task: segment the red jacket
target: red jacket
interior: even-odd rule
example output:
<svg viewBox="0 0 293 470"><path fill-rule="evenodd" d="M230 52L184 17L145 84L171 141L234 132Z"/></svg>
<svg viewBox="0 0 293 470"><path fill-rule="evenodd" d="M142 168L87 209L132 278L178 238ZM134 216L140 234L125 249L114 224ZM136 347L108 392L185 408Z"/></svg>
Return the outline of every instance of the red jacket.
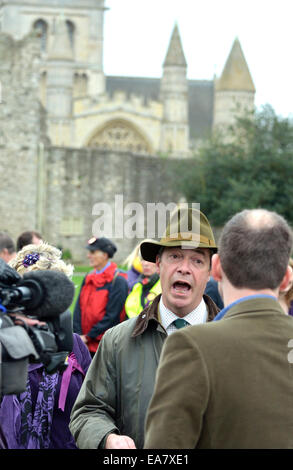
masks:
<svg viewBox="0 0 293 470"><path fill-rule="evenodd" d="M118 270L116 264L111 262L110 266L101 273L92 272L85 276L74 311L73 320L73 328L75 333L87 335L88 339L87 346L91 352L95 352L103 335L107 329L115 325L124 320L125 316L124 306L128 291L127 274Z"/></svg>

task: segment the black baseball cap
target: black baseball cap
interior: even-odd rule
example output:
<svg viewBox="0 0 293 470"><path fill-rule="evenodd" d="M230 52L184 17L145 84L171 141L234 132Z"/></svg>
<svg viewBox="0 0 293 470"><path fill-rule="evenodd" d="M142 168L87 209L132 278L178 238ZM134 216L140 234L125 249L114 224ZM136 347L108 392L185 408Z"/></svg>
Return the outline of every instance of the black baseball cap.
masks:
<svg viewBox="0 0 293 470"><path fill-rule="evenodd" d="M88 239L88 244L85 248L91 251L93 251L100 250L108 254L109 258L112 258L115 253L117 249L116 245L110 240L104 237L98 238L92 237L89 241Z"/></svg>

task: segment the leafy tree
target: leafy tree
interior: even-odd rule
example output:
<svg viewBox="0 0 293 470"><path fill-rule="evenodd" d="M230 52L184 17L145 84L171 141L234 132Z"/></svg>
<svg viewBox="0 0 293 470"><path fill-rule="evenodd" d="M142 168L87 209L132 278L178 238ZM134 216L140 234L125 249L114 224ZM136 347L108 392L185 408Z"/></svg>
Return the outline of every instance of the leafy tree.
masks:
<svg viewBox="0 0 293 470"><path fill-rule="evenodd" d="M277 116L271 107L267 105L261 110L238 119L225 135L217 133L212 136L199 150L196 156L180 165L177 169L177 181L180 181L180 189L188 202L199 202L203 211L215 226L221 226L230 217L237 212L245 208L255 208L260 207L276 211L284 216L289 222L293 224L293 123L288 119L284 119Z"/></svg>

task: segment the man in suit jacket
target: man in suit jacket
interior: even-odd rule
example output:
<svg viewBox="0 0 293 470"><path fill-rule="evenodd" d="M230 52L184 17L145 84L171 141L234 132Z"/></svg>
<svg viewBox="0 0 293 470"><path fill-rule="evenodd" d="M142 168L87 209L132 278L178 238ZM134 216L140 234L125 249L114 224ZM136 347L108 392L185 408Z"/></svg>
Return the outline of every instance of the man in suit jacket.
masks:
<svg viewBox="0 0 293 470"><path fill-rule="evenodd" d="M293 359L289 349L293 342L293 319L283 311L277 300L279 290L285 288L290 278L288 264L292 246L292 233L286 221L276 213L260 209L242 211L234 216L224 227L219 244L218 253L212 257L212 275L218 281L225 307L211 323L183 328L167 339L164 345L157 374L156 387L147 413L145 448L230 448L293 448Z"/></svg>

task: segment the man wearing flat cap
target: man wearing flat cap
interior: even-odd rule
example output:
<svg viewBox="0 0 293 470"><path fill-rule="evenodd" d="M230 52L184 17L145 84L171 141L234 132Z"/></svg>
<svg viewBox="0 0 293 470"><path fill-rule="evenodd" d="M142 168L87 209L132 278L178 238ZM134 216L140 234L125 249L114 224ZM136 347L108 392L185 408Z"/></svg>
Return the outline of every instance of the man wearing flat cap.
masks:
<svg viewBox="0 0 293 470"><path fill-rule="evenodd" d="M105 237L97 238L93 237L88 242L87 248L90 265L94 268L93 271L86 275L81 286L80 293L75 306L73 317L73 329L75 333L79 334L93 356L98 348L101 338L107 329L116 325L125 318L124 304L128 293L128 286L125 274L119 271L116 263L110 261L117 249L113 242Z"/></svg>
<svg viewBox="0 0 293 470"><path fill-rule="evenodd" d="M179 328L209 321L215 317L219 309L209 297L203 294L210 275L211 256L217 250L212 230L206 216L196 209L192 209L185 205L174 212L164 235L160 241L146 241L141 244L141 255L146 261L155 262L161 279L162 293L136 317L126 321L106 332L91 365L72 411L70 429L79 448L104 448L109 449L142 448L144 444L144 429L146 413L154 388L156 372L163 344L166 338Z"/></svg>

